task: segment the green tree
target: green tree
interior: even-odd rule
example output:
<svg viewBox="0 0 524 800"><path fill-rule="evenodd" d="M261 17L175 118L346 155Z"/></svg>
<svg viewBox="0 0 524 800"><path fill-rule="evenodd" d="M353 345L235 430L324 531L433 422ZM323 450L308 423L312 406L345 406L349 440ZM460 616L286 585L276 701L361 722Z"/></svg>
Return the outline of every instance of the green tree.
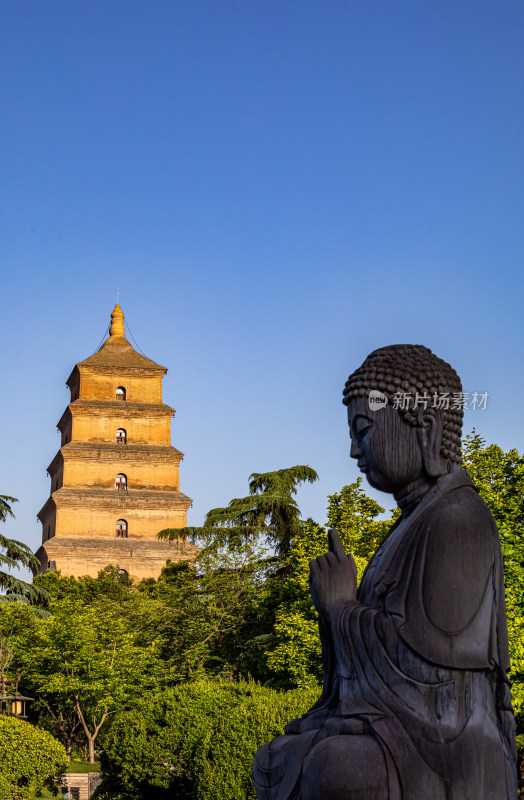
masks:
<svg viewBox="0 0 524 800"><path fill-rule="evenodd" d="M158 687L158 673L161 668L154 646L142 647L136 643L136 633L131 629L119 604L102 597L88 605L78 600L63 599L52 604L52 614L46 619L38 619L18 647L18 659L25 678L42 707L46 708L59 727L76 714L88 742L90 763L94 763L96 739L107 718L130 704L138 702L141 696Z"/></svg>
<svg viewBox="0 0 524 800"><path fill-rule="evenodd" d="M213 509L208 512L203 526L198 528L190 527L182 529L165 529L158 534L159 539L175 540L182 534L188 535L216 548L225 545L240 545L247 540L263 536L280 558L285 560L288 556L293 539L300 529L300 512L294 496L300 484L307 482L312 483L318 479L317 472L308 466L297 465L292 467L266 473L253 473L249 479L249 496L231 500L227 507Z"/></svg>
<svg viewBox="0 0 524 800"><path fill-rule="evenodd" d="M0 596L0 603L17 602L28 602L35 603L45 601L47 596L42 590L16 577L9 572L0 569L0 587L6 594ZM0 547L3 551L0 555L0 567L6 567L10 570L18 569L22 566L31 569L37 569L39 565L38 560L28 546L20 542L0 534ZM11 506L19 500L7 495L0 495L0 521L4 522L10 517L15 517Z"/></svg>
<svg viewBox="0 0 524 800"><path fill-rule="evenodd" d="M96 578L91 576L81 576L76 578L71 576L62 576L60 571L49 571L42 575L38 575L34 580L34 584L45 591L48 598L57 601L64 599L81 601L85 604L89 604L102 597L121 603L125 603L132 599L134 583L127 573L115 566L109 565L99 572Z"/></svg>
<svg viewBox="0 0 524 800"><path fill-rule="evenodd" d="M198 528L168 529L160 532L159 538L175 541L183 534L197 540L203 547L196 563L195 585L206 624L201 626L201 632L210 631L198 644L196 636L193 657L198 656L202 672L196 673L193 666L190 674L207 674L254 675L264 680L267 669L264 654L265 645L270 637L283 576L287 570L286 561L295 538L301 534L300 511L294 496L301 482L315 482L318 474L309 466L297 466L268 473L250 475L249 496L232 500L227 507L213 509L207 514L204 525ZM194 630L200 615L194 613L186 630ZM267 546L274 548L276 555L268 554Z"/></svg>
<svg viewBox="0 0 524 800"><path fill-rule="evenodd" d="M52 692L49 683L45 692L41 690L48 662L43 662L40 666L33 664L33 643L40 640L41 634L31 633L31 627L26 620L25 628L28 635L22 638L20 648L19 669L23 671L23 679L28 692L38 697L32 711L38 711L38 723L48 730L64 744L69 762L74 748L78 751L87 744L84 728L76 710L74 697L63 691ZM60 572L48 572L35 578L35 584L47 593L51 601L46 607L52 611L60 607L63 602L88 606L101 600L118 607L121 617L128 623L137 616L130 611L136 606L133 602L133 595L138 597L138 593L128 575L116 567L109 566L99 572L98 577L84 576L76 578L69 576L62 576ZM28 663L32 665L29 670L25 667Z"/></svg>
<svg viewBox="0 0 524 800"><path fill-rule="evenodd" d="M256 605L264 586L266 566L255 543L247 541L241 550L227 548L202 550L195 566L186 562L169 564L164 568L158 581L144 581L139 587L143 600L132 612L142 617L132 624L141 631L141 642L155 641L172 683L212 675L225 675L231 677L247 672L243 667L245 641L252 629L251 622Z"/></svg>
<svg viewBox="0 0 524 800"><path fill-rule="evenodd" d="M463 450L464 465L483 499L489 507L499 528L504 565L506 600L510 645L512 691L513 703L516 714L521 748L524 752L524 458L515 448L505 452L496 444L486 445L485 440L474 430L465 439Z"/></svg>
<svg viewBox="0 0 524 800"><path fill-rule="evenodd" d="M387 519L376 519L386 511L381 505L366 495L362 487L362 480L360 476L354 483L344 486L340 492L328 496L328 527L336 527L347 552L351 552L355 558L361 576L363 569L375 551L399 513L398 508L390 511L391 516Z"/></svg>
<svg viewBox="0 0 524 800"><path fill-rule="evenodd" d="M288 562L290 568L285 576L279 599L279 604L276 610L273 631L266 651L267 665L274 674L276 684L285 688L306 687L319 684L322 677L322 653L318 630L318 616L311 600L308 581L309 571L309 561L327 551L327 530L309 518L302 526L300 532L294 539Z"/></svg>

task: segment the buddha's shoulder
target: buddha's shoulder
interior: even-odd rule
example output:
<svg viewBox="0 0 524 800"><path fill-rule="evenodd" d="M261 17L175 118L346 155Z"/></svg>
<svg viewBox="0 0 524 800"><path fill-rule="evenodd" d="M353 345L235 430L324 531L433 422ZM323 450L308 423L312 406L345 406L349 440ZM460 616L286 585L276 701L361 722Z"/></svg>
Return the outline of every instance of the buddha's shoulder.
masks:
<svg viewBox="0 0 524 800"><path fill-rule="evenodd" d="M485 588L487 578L498 558L500 547L496 525L488 508L471 484L445 494L429 508L420 522L424 529L424 566L425 584L431 594L437 586L443 591L451 585L460 595L459 586L468 587L474 605ZM434 597L442 597L441 591L437 590Z"/></svg>
<svg viewBox="0 0 524 800"><path fill-rule="evenodd" d="M443 531L453 531L457 533L475 530L484 532L491 537L496 526L495 522L489 509L478 493L472 483L468 483L443 494L432 503L428 507L420 516L419 524L434 532Z"/></svg>

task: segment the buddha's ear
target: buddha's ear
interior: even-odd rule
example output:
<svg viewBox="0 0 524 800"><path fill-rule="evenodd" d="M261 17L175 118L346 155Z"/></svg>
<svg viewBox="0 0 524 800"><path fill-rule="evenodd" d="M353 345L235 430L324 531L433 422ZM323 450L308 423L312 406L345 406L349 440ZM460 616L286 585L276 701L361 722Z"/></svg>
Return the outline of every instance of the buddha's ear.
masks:
<svg viewBox="0 0 524 800"><path fill-rule="evenodd" d="M417 419L418 427L417 432L424 465L427 475L433 479L445 473L445 468L444 461L440 453L442 440L443 429L443 425L441 413L435 408L430 408L426 409L419 407L417 414Z"/></svg>

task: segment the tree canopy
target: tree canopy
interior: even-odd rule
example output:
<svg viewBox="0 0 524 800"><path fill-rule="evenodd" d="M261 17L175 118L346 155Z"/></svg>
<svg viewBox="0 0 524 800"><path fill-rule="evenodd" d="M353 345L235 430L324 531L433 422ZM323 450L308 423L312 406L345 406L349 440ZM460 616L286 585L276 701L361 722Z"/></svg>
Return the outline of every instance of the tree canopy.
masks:
<svg viewBox="0 0 524 800"><path fill-rule="evenodd" d="M298 465L293 467L265 473L253 473L249 479L249 496L232 499L227 506L210 510L202 527L188 527L181 530L167 529L158 534L159 539L175 540L181 533L197 539L215 547L222 545L237 547L247 541L263 536L280 558L285 559L289 553L293 539L300 531L300 512L294 496L300 484L305 482L312 483L319 479L316 471L308 466Z"/></svg>
<svg viewBox="0 0 524 800"><path fill-rule="evenodd" d="M10 602L22 602L37 603L46 599L47 595L39 588L15 576L11 572L1 568L5 568L9 570L18 569L22 566L32 570L38 568L39 562L29 547L23 543L0 534L0 589L6 593L0 596L0 604ZM19 500L7 495L0 495L0 521L5 522L10 517L15 517L11 506Z"/></svg>

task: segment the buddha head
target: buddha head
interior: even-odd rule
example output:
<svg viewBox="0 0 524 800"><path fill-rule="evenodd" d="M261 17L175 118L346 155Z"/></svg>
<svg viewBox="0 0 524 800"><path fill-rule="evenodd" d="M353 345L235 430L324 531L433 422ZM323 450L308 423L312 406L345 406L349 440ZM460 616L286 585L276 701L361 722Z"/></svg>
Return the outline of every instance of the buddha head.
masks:
<svg viewBox="0 0 524 800"><path fill-rule="evenodd" d="M444 474L461 468L461 436L463 412L461 381L454 369L422 345L393 345L373 351L345 383L343 403L347 406L351 441L351 456L358 460L358 465L374 488L397 495L416 481L432 481Z"/></svg>

